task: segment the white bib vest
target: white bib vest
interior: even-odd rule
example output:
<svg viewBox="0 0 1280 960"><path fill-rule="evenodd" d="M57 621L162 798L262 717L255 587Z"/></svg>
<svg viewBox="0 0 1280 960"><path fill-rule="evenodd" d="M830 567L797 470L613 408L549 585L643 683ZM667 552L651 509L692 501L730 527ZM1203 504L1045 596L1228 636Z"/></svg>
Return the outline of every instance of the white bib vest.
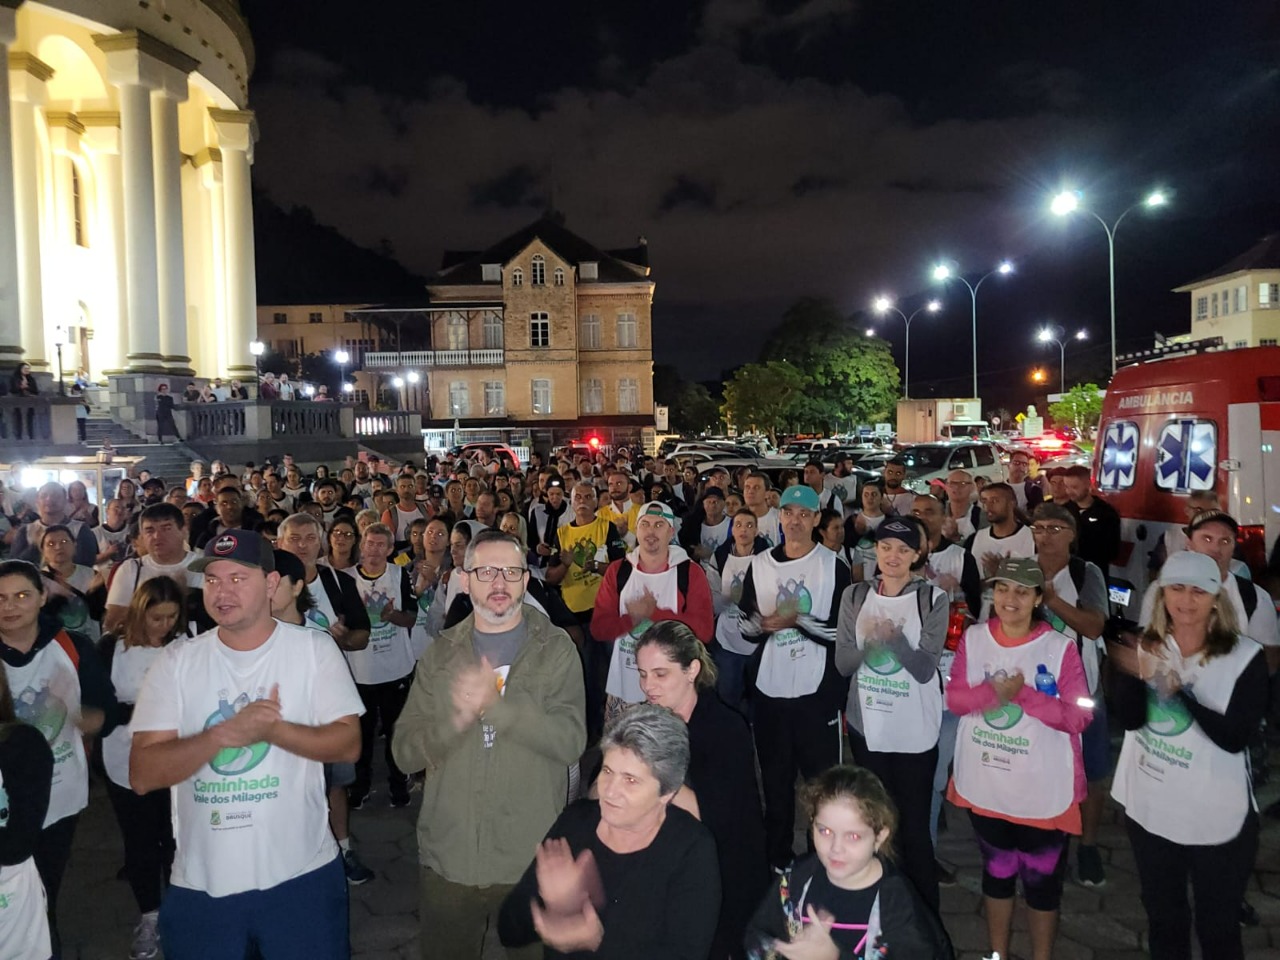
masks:
<svg viewBox="0 0 1280 960"><path fill-rule="evenodd" d="M401 608L403 568L389 563L386 568L377 578L369 579L360 573L358 566L345 571L354 579L367 612L371 627L369 643L363 650L345 652L356 683L370 685L398 680L412 672L416 663L410 637L410 631L382 618L382 610L392 601L397 609Z"/></svg>
<svg viewBox="0 0 1280 960"><path fill-rule="evenodd" d="M858 646L866 655L855 677L856 691L851 694L859 697L863 733L870 751L893 753L921 753L933 748L938 742L943 704L941 684L937 674L927 683L919 683L883 643L898 635L905 637L912 649L919 649L922 629L919 613L920 601L914 590L895 597L881 596L873 589L868 592L858 615L855 630ZM936 588L923 586L932 593Z"/></svg>
<svg viewBox="0 0 1280 960"><path fill-rule="evenodd" d="M1178 697L1161 701L1149 686L1146 725L1125 734L1111 793L1127 814L1148 831L1176 843L1191 845L1222 844L1237 836L1249 810L1256 807L1251 788L1246 751L1231 754L1217 746L1207 736ZM1202 664L1198 657L1183 661L1172 638L1167 638L1168 665L1177 672L1184 687L1193 689L1197 701L1214 712L1225 713L1237 681L1260 647L1251 639L1239 637L1233 651Z"/></svg>
<svg viewBox="0 0 1280 960"><path fill-rule="evenodd" d="M779 562L768 552L757 555L752 562L752 574L759 613L763 616L798 614L823 622L829 618L838 560L837 555L822 545L817 545L802 558ZM811 640L796 628L787 628L774 633L765 640L756 681L757 688L766 696L792 699L816 693L821 683L826 669L826 653L822 646Z"/></svg>
<svg viewBox="0 0 1280 960"><path fill-rule="evenodd" d="M81 717L80 684L76 666L57 638L48 643L25 667L5 666L17 717L21 721L37 728L45 737L53 753L54 761L50 801L44 824L45 828L86 808L88 800L88 772L82 737L77 724Z"/></svg>
<svg viewBox="0 0 1280 960"><path fill-rule="evenodd" d="M123 640L117 640L111 668L111 680L119 702L130 704L135 703L147 671L163 652L163 647L125 646ZM102 741L102 755L105 769L112 782L125 789L130 789L129 774L129 757L132 739L131 725L120 725Z"/></svg>
<svg viewBox="0 0 1280 960"><path fill-rule="evenodd" d="M639 703L645 700L640 684L635 654L637 641L653 623L647 621L633 626L631 632L617 638L612 653L607 676L606 692L628 703ZM679 600L677 579L678 575L677 567L673 565L659 573L643 573L629 557L625 562L634 564L631 573L619 595L619 614L625 614L627 603L641 597L646 590L653 595L658 608L673 611L678 609Z"/></svg>
<svg viewBox="0 0 1280 960"><path fill-rule="evenodd" d="M1074 803L1074 755L1071 734L1052 729L1024 711L1014 703L960 718L956 738L954 781L957 792L977 807L1023 819L1049 819L1059 816ZM990 678L1010 677L1020 672L1028 686L1033 687L1039 663L1059 677L1065 650L1074 641L1052 630L1018 647L1003 647L994 640L987 622L971 626L964 636L968 684L975 686Z"/></svg>
<svg viewBox="0 0 1280 960"><path fill-rule="evenodd" d="M725 559L723 568L720 572L721 592L727 607L716 619L716 638L722 648L732 653L749 656L755 652L756 646L743 638L740 627L741 612L738 608L746 575L752 564L753 556L737 556L731 553Z"/></svg>

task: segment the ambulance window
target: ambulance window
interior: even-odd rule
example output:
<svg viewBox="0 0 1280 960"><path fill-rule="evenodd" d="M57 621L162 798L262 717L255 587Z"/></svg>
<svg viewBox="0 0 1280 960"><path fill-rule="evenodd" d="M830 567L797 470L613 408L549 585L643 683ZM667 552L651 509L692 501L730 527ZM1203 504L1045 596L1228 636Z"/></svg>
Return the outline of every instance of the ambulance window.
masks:
<svg viewBox="0 0 1280 960"><path fill-rule="evenodd" d="M1104 491L1117 491L1129 489L1134 485L1139 448L1139 429L1136 423L1124 420L1107 423L1102 435L1102 450L1098 476L1100 489Z"/></svg>
<svg viewBox="0 0 1280 960"><path fill-rule="evenodd" d="M1216 471L1216 424L1212 421L1187 417L1171 421L1162 427L1156 446L1155 480L1157 487L1163 490L1179 493L1213 489Z"/></svg>

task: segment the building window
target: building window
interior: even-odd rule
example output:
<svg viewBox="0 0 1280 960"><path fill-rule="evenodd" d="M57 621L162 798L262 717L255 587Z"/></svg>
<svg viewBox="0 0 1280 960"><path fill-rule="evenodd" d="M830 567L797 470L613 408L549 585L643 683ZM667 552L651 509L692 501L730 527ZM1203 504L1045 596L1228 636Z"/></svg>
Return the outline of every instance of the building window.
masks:
<svg viewBox="0 0 1280 960"><path fill-rule="evenodd" d="M484 349L503 349L503 322L501 317L497 312L490 311L485 313L483 323Z"/></svg>
<svg viewBox="0 0 1280 960"><path fill-rule="evenodd" d="M1258 293L1258 304L1260 308L1272 308L1280 304L1280 284L1272 283L1260 283Z"/></svg>
<svg viewBox="0 0 1280 960"><path fill-rule="evenodd" d="M638 381L633 378L623 378L618 381L618 408L620 413L636 413L638 409Z"/></svg>
<svg viewBox="0 0 1280 960"><path fill-rule="evenodd" d="M582 382L582 414L596 414L603 413L603 382L598 379L587 379Z"/></svg>
<svg viewBox="0 0 1280 960"><path fill-rule="evenodd" d="M584 314L581 320L581 326L580 345L582 349L601 349L601 322L599 314Z"/></svg>
<svg viewBox="0 0 1280 960"><path fill-rule="evenodd" d="M505 416L505 384L501 381L484 381L484 411L486 416Z"/></svg>
<svg viewBox="0 0 1280 960"><path fill-rule="evenodd" d="M598 262L581 262L579 265L579 280L598 280Z"/></svg>
<svg viewBox="0 0 1280 960"><path fill-rule="evenodd" d="M493 282L499 282L501 278L501 264L491 263L487 264L482 264L482 282L488 283Z"/></svg>
<svg viewBox="0 0 1280 960"><path fill-rule="evenodd" d="M1248 340L1235 340L1233 346L1233 348L1239 349L1248 347Z"/></svg>
<svg viewBox="0 0 1280 960"><path fill-rule="evenodd" d="M564 286L565 278L565 271L561 268L556 268L553 273L553 281L555 286L559 287Z"/></svg>
<svg viewBox="0 0 1280 960"><path fill-rule="evenodd" d="M521 268L518 267L513 269L511 276L511 282L513 287L519 287L523 285L524 274Z"/></svg>
<svg viewBox="0 0 1280 960"><path fill-rule="evenodd" d="M1219 297L1216 291L1210 295L1211 311L1210 316L1216 319L1219 315Z"/></svg>
<svg viewBox="0 0 1280 960"><path fill-rule="evenodd" d="M465 315L457 311L446 314L446 335L447 349L453 351L463 351L468 349L468 327Z"/></svg>
<svg viewBox="0 0 1280 960"><path fill-rule="evenodd" d="M71 166L71 209L73 220L73 233L74 241L77 246L84 247L88 246L87 234L84 213L84 201L82 181L77 166L73 160L67 159Z"/></svg>
<svg viewBox="0 0 1280 960"><path fill-rule="evenodd" d="M468 383L464 381L455 381L449 383L449 407L451 417L470 416L469 390Z"/></svg>
<svg viewBox="0 0 1280 960"><path fill-rule="evenodd" d="M618 313L617 318L617 347L622 348L635 348L638 344L637 319L635 313Z"/></svg>
<svg viewBox="0 0 1280 960"><path fill-rule="evenodd" d="M532 258L531 267L531 285L537 286L541 286L545 285L545 263L544 258L540 255L536 255Z"/></svg>
<svg viewBox="0 0 1280 960"><path fill-rule="evenodd" d="M542 415L550 414L552 410L551 380L545 379L536 379L531 382L533 414Z"/></svg>
<svg viewBox="0 0 1280 960"><path fill-rule="evenodd" d="M280 325L287 324L287 314L283 312L273 312L273 324Z"/></svg>
<svg viewBox="0 0 1280 960"><path fill-rule="evenodd" d="M308 322L311 324L322 324L324 320L322 312L310 312L308 316Z"/></svg>
<svg viewBox="0 0 1280 960"><path fill-rule="evenodd" d="M530 346L536 348L550 346L550 326L549 315L545 312L535 312L530 314Z"/></svg>
<svg viewBox="0 0 1280 960"><path fill-rule="evenodd" d="M1248 309L1247 300L1247 284L1241 284L1236 289L1236 297L1235 312L1243 312Z"/></svg>
<svg viewBox="0 0 1280 960"><path fill-rule="evenodd" d="M1208 300L1207 296L1201 296L1196 298L1196 305L1195 320L1204 320L1208 318Z"/></svg>
<svg viewBox="0 0 1280 960"><path fill-rule="evenodd" d="M1259 346L1277 346L1278 342L1276 338L1263 338L1259 340Z"/></svg>

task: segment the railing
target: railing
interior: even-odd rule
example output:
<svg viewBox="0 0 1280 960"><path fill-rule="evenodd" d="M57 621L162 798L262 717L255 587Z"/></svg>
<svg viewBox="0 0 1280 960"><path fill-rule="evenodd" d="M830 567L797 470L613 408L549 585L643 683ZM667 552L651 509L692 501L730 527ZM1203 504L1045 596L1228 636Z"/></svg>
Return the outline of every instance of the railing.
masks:
<svg viewBox="0 0 1280 960"><path fill-rule="evenodd" d="M292 437L296 436L336 438L342 436L342 410L339 404L305 402L271 402L271 431L273 437Z"/></svg>
<svg viewBox="0 0 1280 960"><path fill-rule="evenodd" d="M364 355L364 369L381 368L388 369L422 367L502 366L504 362L504 349L499 349L369 352Z"/></svg>
<svg viewBox="0 0 1280 960"><path fill-rule="evenodd" d="M54 438L50 399L43 397L0 397L0 439L7 445L25 446L50 443Z"/></svg>
<svg viewBox="0 0 1280 960"><path fill-rule="evenodd" d="M384 412L357 414L355 418L355 432L358 437L401 436L421 435L421 413L414 411L388 411Z"/></svg>
<svg viewBox="0 0 1280 960"><path fill-rule="evenodd" d="M248 433L247 428L247 412L251 404L242 400L216 403L183 405L182 409L188 414L188 426L189 436L193 439L246 437Z"/></svg>

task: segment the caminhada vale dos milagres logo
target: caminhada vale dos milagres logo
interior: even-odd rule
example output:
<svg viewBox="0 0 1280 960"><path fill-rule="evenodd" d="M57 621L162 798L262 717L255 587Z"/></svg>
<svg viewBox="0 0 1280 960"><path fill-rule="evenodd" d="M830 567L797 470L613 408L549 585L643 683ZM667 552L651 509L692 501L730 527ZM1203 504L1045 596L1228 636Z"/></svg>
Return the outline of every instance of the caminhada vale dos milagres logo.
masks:
<svg viewBox="0 0 1280 960"><path fill-rule="evenodd" d="M259 742L247 746L222 748L210 761L209 766L217 773L224 776L239 776L258 766L270 751L270 745L265 742ZM219 691L219 700L217 709L205 720L204 729L209 729L232 718L250 702L249 694L243 692L230 701L228 691ZM260 690L258 700L264 695Z"/></svg>
<svg viewBox="0 0 1280 960"><path fill-rule="evenodd" d="M1183 733L1191 726L1193 719L1185 704L1177 697L1161 700L1153 689L1147 688L1147 727L1155 734L1162 737L1175 737Z"/></svg>

